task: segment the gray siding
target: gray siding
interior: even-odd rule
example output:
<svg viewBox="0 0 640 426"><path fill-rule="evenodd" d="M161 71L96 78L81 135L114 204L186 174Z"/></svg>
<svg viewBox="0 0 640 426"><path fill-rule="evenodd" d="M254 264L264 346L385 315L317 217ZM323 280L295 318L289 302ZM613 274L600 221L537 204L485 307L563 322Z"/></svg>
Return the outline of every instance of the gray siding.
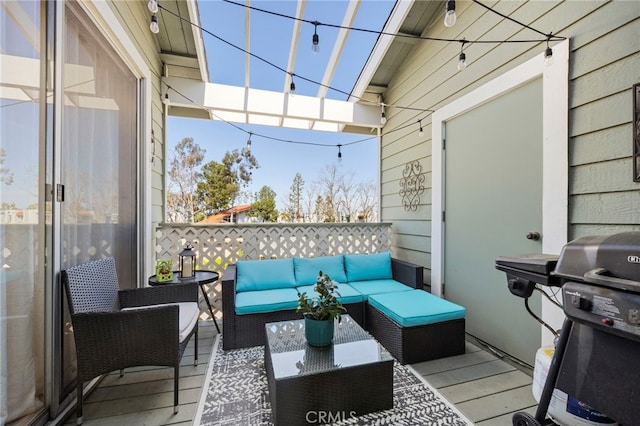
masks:
<svg viewBox="0 0 640 426"><path fill-rule="evenodd" d="M586 235L640 229L640 184L632 181L631 149L632 145L632 85L640 81L640 1L624 1L516 2L503 0L490 5L496 10L541 30L570 38L569 93L569 239ZM422 120L424 138L418 138L418 121L429 114L389 107L387 111L388 120L385 131L404 126L410 127L383 135L381 148L382 168L381 173L382 221L393 223L397 234L394 250L399 256L430 267L431 201L431 118ZM544 51L545 43L473 44L465 46L468 68L458 73L456 66L461 44L423 41L415 45L413 53L395 76L384 95L385 103L424 109L437 109L464 95ZM439 20L422 35L452 39L538 39L539 35L501 18L477 5L466 2L457 2L458 21L454 27L446 28ZM404 164L415 159L419 160L425 174L427 189L421 198L421 204L416 212L405 212L398 192Z"/></svg>
<svg viewBox="0 0 640 426"><path fill-rule="evenodd" d="M110 4L123 27L127 29L137 50L143 57L150 70L152 91L151 96L151 126L154 136L154 145L151 151L155 153L153 162L146 158L143 164L151 168L151 197L150 201L152 229L155 229L156 224L164 221L164 156L165 152L164 139L164 106L161 100L163 94L161 85L162 65L157 38L149 29L150 15L146 1L115 1Z"/></svg>

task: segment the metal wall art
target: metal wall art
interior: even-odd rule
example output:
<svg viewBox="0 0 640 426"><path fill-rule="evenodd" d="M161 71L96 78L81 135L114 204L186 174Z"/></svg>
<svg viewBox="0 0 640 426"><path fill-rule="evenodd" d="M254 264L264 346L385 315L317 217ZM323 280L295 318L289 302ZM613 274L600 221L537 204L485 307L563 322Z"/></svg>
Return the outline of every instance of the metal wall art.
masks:
<svg viewBox="0 0 640 426"><path fill-rule="evenodd" d="M633 178L634 182L640 182L640 83L638 83L633 86L633 158L632 156L633 164Z"/></svg>
<svg viewBox="0 0 640 426"><path fill-rule="evenodd" d="M406 211L416 211L420 202L420 197L425 191L424 185L425 177L422 173L422 168L418 160L416 160L406 164L403 171L403 177L400 181L400 189L399 194L402 199L403 206Z"/></svg>

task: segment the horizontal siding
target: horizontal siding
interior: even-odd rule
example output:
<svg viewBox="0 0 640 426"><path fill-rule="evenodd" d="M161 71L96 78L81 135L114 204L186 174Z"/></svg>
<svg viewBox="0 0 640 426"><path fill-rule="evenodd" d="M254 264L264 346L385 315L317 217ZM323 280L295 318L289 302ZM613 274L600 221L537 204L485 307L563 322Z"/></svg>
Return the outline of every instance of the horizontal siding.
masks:
<svg viewBox="0 0 640 426"><path fill-rule="evenodd" d="M640 221L640 184L632 182L631 164L631 86L640 80L640 1L518 2L503 0L489 4L496 10L535 28L570 38L569 91L569 196L570 238L592 233L608 233L636 229ZM457 72L456 59L460 51L460 44L423 41L415 44L413 52L397 73L384 95L385 102L414 108L435 110L468 93L544 51L545 43L475 44L464 46L469 66L462 72ZM421 121L426 137L418 138L418 120L430 113L388 107L388 121L383 132L381 153L382 163L382 220L391 222L404 233L399 239L408 255L422 252L423 237L430 237L430 206L431 166L425 167L431 160L431 118ZM425 32L424 36L455 39L531 39L539 36L470 2L457 4L458 22L451 28L444 27L439 21ZM399 190L402 168L409 159L418 159L429 176L425 181L425 189L417 215L403 213ZM421 216L425 226L415 226L416 216ZM409 127L398 131L389 131L403 126ZM413 232L417 238L408 238Z"/></svg>
<svg viewBox="0 0 640 426"><path fill-rule="evenodd" d="M163 72L162 63L159 54L159 46L156 35L149 30L148 24L150 15L145 2L133 1L118 1L110 3L121 24L126 28L137 50L143 57L150 71L151 87L151 128L153 132L153 144L152 149L153 163L150 158L146 159L141 163L146 167L151 167L151 194L151 199L147 201L150 205L152 223L156 224L164 220L164 170L163 166L164 160L164 106L161 101L162 91L160 78Z"/></svg>

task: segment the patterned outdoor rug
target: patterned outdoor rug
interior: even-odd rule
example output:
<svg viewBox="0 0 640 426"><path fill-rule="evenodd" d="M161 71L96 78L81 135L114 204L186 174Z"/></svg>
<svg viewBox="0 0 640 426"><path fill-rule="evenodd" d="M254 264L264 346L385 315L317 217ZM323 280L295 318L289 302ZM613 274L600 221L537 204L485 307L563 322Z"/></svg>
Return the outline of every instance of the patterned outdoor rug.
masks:
<svg viewBox="0 0 640 426"><path fill-rule="evenodd" d="M196 417L193 424L211 426L235 426L239 425L262 426L273 425L271 415L266 375L264 365L264 350L262 346L252 348L223 351L219 335L215 343ZM394 362L394 409L348 418L332 425L405 425L409 426L430 425L472 425L467 419L409 367Z"/></svg>

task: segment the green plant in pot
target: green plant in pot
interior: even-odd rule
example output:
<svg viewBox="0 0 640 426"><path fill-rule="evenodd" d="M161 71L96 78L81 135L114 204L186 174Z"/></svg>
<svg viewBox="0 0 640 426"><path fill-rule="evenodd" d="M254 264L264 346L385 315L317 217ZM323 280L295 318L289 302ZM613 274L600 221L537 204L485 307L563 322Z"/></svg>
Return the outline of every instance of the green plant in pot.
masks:
<svg viewBox="0 0 640 426"><path fill-rule="evenodd" d="M305 319L305 336L309 344L313 346L325 346L330 345L333 339L334 331L334 320L337 319L340 323L342 314L347 312L338 299L339 293L337 292L338 284L320 270L314 289L314 297L309 298L306 292L302 293L298 293L298 303L297 312L302 312Z"/></svg>

